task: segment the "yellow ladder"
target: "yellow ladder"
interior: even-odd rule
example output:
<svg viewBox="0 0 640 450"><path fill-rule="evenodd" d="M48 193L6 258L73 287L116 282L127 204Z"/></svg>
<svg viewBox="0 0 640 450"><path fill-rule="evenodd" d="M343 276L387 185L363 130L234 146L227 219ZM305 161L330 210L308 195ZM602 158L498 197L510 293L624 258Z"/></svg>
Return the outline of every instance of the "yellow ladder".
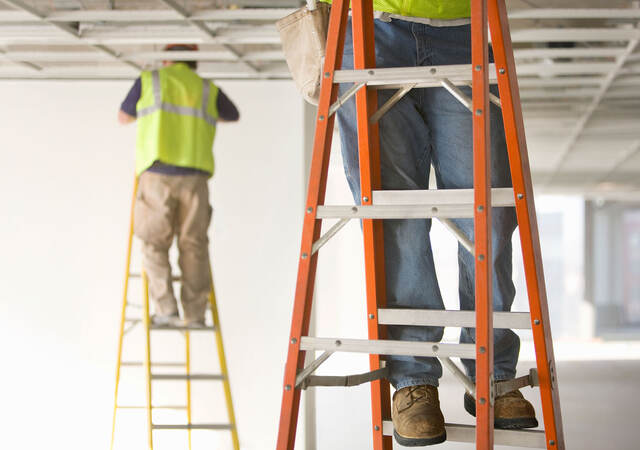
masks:
<svg viewBox="0 0 640 450"><path fill-rule="evenodd" d="M239 442L220 324L212 275L209 303L213 323L203 327L179 326L156 326L151 323L149 309L148 279L144 270L139 274L131 273L131 262L134 222L134 207L138 182L137 177L134 182L133 196L131 205L125 276L119 333L111 445L112 450L114 446L118 410L124 409L135 409L146 410L148 443L149 450L153 450L153 430L188 430L188 450L192 448L192 430L230 430L234 450L239 450ZM196 424L192 423L191 381L222 381L229 423L206 423ZM191 353L190 332L214 332L216 343L220 370L220 374L195 374L191 372ZM169 363L152 363L151 358L151 331L172 331L183 335L185 344L185 362ZM120 405L118 395L122 367L143 367L146 381L146 405ZM154 405L152 401L152 381L184 381L186 385L186 405ZM140 323L144 328L145 349L143 361L123 361L123 349L124 337ZM157 409L185 410L186 414L186 423L178 424L153 424L152 411ZM142 282L142 305L131 304L128 298L129 282L131 278L140 278ZM169 367L184 367L184 374L161 374L152 372L152 367ZM142 312L141 317L128 317L128 309L138 306ZM176 277L173 281L181 281Z"/></svg>

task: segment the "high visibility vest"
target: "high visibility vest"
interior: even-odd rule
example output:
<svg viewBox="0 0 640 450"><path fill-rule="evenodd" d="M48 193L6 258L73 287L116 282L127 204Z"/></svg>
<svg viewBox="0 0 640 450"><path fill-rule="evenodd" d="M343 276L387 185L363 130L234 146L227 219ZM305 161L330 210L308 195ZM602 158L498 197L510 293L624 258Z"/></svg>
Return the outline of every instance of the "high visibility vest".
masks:
<svg viewBox="0 0 640 450"><path fill-rule="evenodd" d="M177 166L199 169L213 174L214 164L212 148L216 131L216 124L218 116L217 104L218 88L210 81L202 79L184 63L176 63L155 71L146 71L141 74L141 95L136 107L137 117L136 174L140 174L150 167L155 161Z"/></svg>
<svg viewBox="0 0 640 450"><path fill-rule="evenodd" d="M470 17L470 0L373 0L373 4L374 10L410 17L416 17L446 20L447 19L457 19ZM331 0L320 0L327 3L331 3Z"/></svg>

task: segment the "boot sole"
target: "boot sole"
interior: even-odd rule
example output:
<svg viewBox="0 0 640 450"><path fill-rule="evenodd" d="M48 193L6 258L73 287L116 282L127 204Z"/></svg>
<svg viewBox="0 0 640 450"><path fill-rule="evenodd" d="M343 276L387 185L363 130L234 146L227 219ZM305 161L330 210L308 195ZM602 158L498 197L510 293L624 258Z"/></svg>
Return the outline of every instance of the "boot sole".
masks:
<svg viewBox="0 0 640 450"><path fill-rule="evenodd" d="M514 418L510 419L498 418L494 418L494 427L498 429L504 429L511 430L527 428L534 428L538 426L538 420L534 417L523 417L519 418ZM464 398L464 409L470 414L475 417L476 415L476 407L475 400L465 393Z"/></svg>
<svg viewBox="0 0 640 450"><path fill-rule="evenodd" d="M446 441L446 430L442 435L431 438L410 438L404 437L400 435L394 429L394 437L397 442L402 446L409 447L415 447L428 446L437 444L442 443Z"/></svg>

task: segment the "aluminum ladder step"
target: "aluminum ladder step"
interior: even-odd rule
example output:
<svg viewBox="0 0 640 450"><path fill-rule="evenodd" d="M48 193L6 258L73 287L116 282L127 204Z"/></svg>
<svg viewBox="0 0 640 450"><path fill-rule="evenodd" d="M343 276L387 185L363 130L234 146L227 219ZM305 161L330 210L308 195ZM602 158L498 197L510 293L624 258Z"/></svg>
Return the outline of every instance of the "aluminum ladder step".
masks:
<svg viewBox="0 0 640 450"><path fill-rule="evenodd" d="M157 380L172 381L187 380L192 381L197 380L202 381L206 380L213 381L221 381L225 379L224 375L218 374L188 374L190 375L182 374L151 374L151 380Z"/></svg>
<svg viewBox="0 0 640 450"><path fill-rule="evenodd" d="M184 362L151 362L151 367L183 367L187 364ZM144 367L144 361L123 361L120 366L135 367Z"/></svg>
<svg viewBox="0 0 640 450"><path fill-rule="evenodd" d="M214 331L215 327L211 325L200 326L198 325L160 325L150 324L150 330L163 331ZM138 324L142 323L142 319L138 318L133 318L129 317L125 319L125 323L134 324Z"/></svg>
<svg viewBox="0 0 640 450"><path fill-rule="evenodd" d="M394 89L415 83L415 88L436 87L441 87L441 80L446 79L455 85L468 85L472 79L472 67L469 63L461 65L451 65L418 67L384 68L357 70L335 70L333 83L365 83L369 86L385 89ZM489 71L489 79L493 84L497 80L495 64L490 64Z"/></svg>
<svg viewBox="0 0 640 450"><path fill-rule="evenodd" d="M153 424L152 427L153 430L230 430L234 429L234 426L230 424Z"/></svg>
<svg viewBox="0 0 640 450"><path fill-rule="evenodd" d="M301 337L300 349L307 351L319 350L337 352L363 353L385 355L423 356L432 357L458 357L468 359L476 359L476 347L472 344L456 344L429 342L422 342L387 340L345 339L328 338L306 337Z"/></svg>
<svg viewBox="0 0 640 450"><path fill-rule="evenodd" d="M152 406L151 409L168 410L186 410L188 406L182 405L159 405L157 406ZM116 408L119 409L125 409L146 410L148 406L144 405L117 405Z"/></svg>
<svg viewBox="0 0 640 450"><path fill-rule="evenodd" d="M433 190L385 190L373 191L372 205L323 205L317 207L317 217L322 219L335 218L345 219L358 218L383 219L417 219L434 217L439 218L474 218L474 194L473 189L435 189ZM512 207L516 205L513 188L492 188L492 207Z"/></svg>
<svg viewBox="0 0 640 450"><path fill-rule="evenodd" d="M369 205L359 206L339 205L331 206L317 206L317 218L326 219L423 219L435 217L438 218L473 218L473 205L469 206L463 205L444 205L440 206L426 205Z"/></svg>
<svg viewBox="0 0 640 450"><path fill-rule="evenodd" d="M130 272L129 274L129 278L133 278L138 279L142 278L142 277L141 273L134 272ZM175 282L181 281L181 276L177 275L179 276L173 276L172 275L171 280Z"/></svg>
<svg viewBox="0 0 640 450"><path fill-rule="evenodd" d="M438 326L449 327L462 327L475 328L476 322L475 311L408 309L378 309L378 323L384 325ZM494 328L522 329L531 329L530 313L526 312L493 312L493 324Z"/></svg>
<svg viewBox="0 0 640 450"><path fill-rule="evenodd" d="M175 326L159 325L153 325L153 323L150 327L151 330L158 331L214 331L215 327L210 325L202 326L193 326L179 325Z"/></svg>
<svg viewBox="0 0 640 450"><path fill-rule="evenodd" d="M500 445L530 448L547 448L544 431L538 430L508 430L494 429L494 445ZM458 424L445 424L447 435L447 441L473 443L475 442L475 426ZM393 436L393 425L391 421L383 421L383 434L389 436Z"/></svg>

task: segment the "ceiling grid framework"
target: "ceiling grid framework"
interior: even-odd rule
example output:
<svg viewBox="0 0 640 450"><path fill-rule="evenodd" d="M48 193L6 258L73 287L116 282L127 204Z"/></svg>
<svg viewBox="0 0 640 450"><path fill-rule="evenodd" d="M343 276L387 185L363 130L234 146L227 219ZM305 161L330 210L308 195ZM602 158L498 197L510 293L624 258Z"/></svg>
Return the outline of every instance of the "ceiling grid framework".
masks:
<svg viewBox="0 0 640 450"><path fill-rule="evenodd" d="M640 79L640 5L638 1L610 0L605 3L599 0L508 0L508 7L534 181L541 188L551 191L592 193L596 195L640 195ZM0 79L95 80L133 80L141 70L155 67L176 54L162 50L167 43L197 43L201 49L196 52L184 52L184 56L199 62L199 74L217 80L277 80L290 78L274 23L303 4L304 0L72 0L0 0Z"/></svg>

